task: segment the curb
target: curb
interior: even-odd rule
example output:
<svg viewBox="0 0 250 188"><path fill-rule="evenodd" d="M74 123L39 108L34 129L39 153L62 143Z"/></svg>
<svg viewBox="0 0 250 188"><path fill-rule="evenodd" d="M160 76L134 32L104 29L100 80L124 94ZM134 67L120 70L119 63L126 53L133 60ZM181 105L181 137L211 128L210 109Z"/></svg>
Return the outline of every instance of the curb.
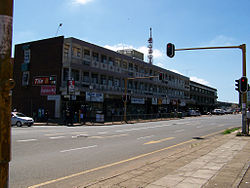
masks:
<svg viewBox="0 0 250 188"><path fill-rule="evenodd" d="M246 173L250 167L250 162L249 162L247 163L246 163L242 170L240 174L233 185L233 188L238 188L240 185Z"/></svg>

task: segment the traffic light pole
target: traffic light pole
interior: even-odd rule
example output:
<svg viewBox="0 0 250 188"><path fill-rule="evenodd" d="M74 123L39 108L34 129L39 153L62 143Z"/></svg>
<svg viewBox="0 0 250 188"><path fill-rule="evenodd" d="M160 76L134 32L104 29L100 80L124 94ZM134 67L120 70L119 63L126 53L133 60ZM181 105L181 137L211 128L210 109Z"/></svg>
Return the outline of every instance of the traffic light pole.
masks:
<svg viewBox="0 0 250 188"><path fill-rule="evenodd" d="M11 103L10 89L14 87L14 81L10 78L12 78L12 70L11 57L12 35L12 30L13 8L13 0L1 0L0 3L0 188L7 188L9 185L9 173L10 151L11 151L10 147L11 133L10 129Z"/></svg>
<svg viewBox="0 0 250 188"><path fill-rule="evenodd" d="M237 48L242 50L242 76L245 77L246 77L246 44L243 44L239 46L231 46L213 47L205 47L195 48L191 48L175 49L175 51L179 51L196 50L213 49L228 49ZM247 128L246 108L247 100L247 93L245 92L246 93L242 93L242 134L247 135L249 134L249 128ZM240 94L241 96L241 93Z"/></svg>

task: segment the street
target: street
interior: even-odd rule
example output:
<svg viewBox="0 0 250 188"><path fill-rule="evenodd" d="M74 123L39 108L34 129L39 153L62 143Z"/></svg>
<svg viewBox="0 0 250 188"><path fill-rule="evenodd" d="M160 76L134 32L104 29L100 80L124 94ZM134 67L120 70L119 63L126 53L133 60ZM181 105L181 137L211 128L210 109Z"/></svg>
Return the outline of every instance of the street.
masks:
<svg viewBox="0 0 250 188"><path fill-rule="evenodd" d="M142 123L107 126L81 126L77 127L53 126L12 127L12 158L10 164L10 188L33 187L57 187L63 181L63 186L68 187L79 186L86 182L94 181L102 175L101 170L105 170L105 174L109 171L108 168L130 162L136 159L143 160L145 156L155 155L153 152L171 146L191 140L192 138L199 137L223 130L228 128L241 126L241 115L225 115L221 116L206 116L187 118L176 120ZM81 178L85 175L84 179Z"/></svg>

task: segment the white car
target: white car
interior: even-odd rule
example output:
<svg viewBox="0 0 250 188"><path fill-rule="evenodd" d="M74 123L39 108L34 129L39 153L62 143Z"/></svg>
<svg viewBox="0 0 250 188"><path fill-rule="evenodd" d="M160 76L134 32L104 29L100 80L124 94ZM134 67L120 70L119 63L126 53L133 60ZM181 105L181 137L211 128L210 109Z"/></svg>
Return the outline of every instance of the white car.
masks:
<svg viewBox="0 0 250 188"><path fill-rule="evenodd" d="M34 122L33 118L25 116L25 115L19 112L12 112L11 115L11 125L15 125L19 127L24 126L22 125L32 126Z"/></svg>

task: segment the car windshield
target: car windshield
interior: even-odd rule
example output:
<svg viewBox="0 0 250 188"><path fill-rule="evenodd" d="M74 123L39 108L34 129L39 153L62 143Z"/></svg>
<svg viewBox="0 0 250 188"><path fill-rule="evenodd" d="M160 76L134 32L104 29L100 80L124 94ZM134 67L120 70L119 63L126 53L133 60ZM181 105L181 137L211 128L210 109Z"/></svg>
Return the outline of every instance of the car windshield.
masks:
<svg viewBox="0 0 250 188"><path fill-rule="evenodd" d="M27 116L21 113L16 113L15 115L19 117L27 117Z"/></svg>

